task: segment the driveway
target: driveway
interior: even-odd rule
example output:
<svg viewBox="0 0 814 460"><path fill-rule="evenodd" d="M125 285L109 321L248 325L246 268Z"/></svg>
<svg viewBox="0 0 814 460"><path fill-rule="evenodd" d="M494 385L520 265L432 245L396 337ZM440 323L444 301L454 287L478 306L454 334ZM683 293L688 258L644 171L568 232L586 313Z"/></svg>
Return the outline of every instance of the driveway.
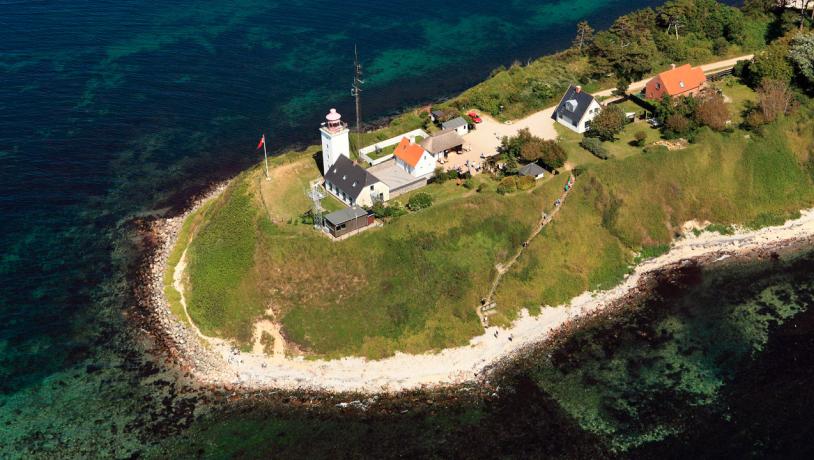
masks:
<svg viewBox="0 0 814 460"><path fill-rule="evenodd" d="M482 161L481 153L486 158L497 154L497 149L503 136L513 137L520 129L528 128L532 134L541 138L554 140L558 137L552 115L556 106L535 113L525 118L507 123L502 123L489 116L478 111L483 122L476 125L476 129L464 136L465 145L469 150L459 155L450 154L449 159L444 166L447 170L465 166L468 160L471 164L476 164ZM739 61L752 59L754 55L750 54L707 64L701 65L701 69L706 73L716 70L731 68ZM629 92L635 92L644 88L652 76L646 79L635 82L629 86ZM593 93L594 97L607 97L613 95L614 88Z"/></svg>

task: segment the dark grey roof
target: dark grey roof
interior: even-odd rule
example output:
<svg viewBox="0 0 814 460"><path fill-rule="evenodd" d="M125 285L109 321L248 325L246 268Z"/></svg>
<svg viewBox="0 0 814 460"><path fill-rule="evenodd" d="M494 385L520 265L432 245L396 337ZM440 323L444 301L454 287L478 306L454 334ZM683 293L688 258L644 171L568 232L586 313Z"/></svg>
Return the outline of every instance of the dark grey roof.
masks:
<svg viewBox="0 0 814 460"><path fill-rule="evenodd" d="M527 176L536 177L545 172L545 170L536 163L531 163L526 165L519 169L519 175L523 176Z"/></svg>
<svg viewBox="0 0 814 460"><path fill-rule="evenodd" d="M349 196L354 202L364 187L377 183L379 180L365 169L359 166L341 154L337 160L324 176L325 180L330 182L337 188Z"/></svg>
<svg viewBox="0 0 814 460"><path fill-rule="evenodd" d="M552 118L557 119L557 115L561 112L570 119L579 122L582 118L594 99L592 95L584 91L577 92L576 87L577 86L571 85L566 92L552 115ZM571 111L566 105L570 100L576 101L577 105L575 110Z"/></svg>
<svg viewBox="0 0 814 460"><path fill-rule="evenodd" d="M353 207L355 208L345 208L328 214L323 218L335 227L341 224L352 220L361 217L365 216L368 214L366 210L359 208Z"/></svg>
<svg viewBox="0 0 814 460"><path fill-rule="evenodd" d="M445 122L443 122L441 126L443 130L452 129L456 129L460 127L466 126L469 124L461 117L457 117Z"/></svg>
<svg viewBox="0 0 814 460"><path fill-rule="evenodd" d="M462 137L457 134L454 130L446 130L421 141L420 145L426 150L432 154L436 154L463 145L464 141Z"/></svg>
<svg viewBox="0 0 814 460"><path fill-rule="evenodd" d="M431 115L436 118L439 118L444 116L445 112L441 110L433 110L432 112L431 110Z"/></svg>

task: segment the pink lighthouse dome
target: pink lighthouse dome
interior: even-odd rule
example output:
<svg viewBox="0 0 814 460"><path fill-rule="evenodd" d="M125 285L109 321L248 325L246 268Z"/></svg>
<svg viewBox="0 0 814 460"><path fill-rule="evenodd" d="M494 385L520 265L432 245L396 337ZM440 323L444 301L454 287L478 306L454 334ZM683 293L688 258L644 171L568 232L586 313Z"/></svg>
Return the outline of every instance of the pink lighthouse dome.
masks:
<svg viewBox="0 0 814 460"><path fill-rule="evenodd" d="M343 130L343 124L341 120L341 115L337 112L335 108L331 108L329 112L326 116L326 126L329 131L333 132L337 132Z"/></svg>

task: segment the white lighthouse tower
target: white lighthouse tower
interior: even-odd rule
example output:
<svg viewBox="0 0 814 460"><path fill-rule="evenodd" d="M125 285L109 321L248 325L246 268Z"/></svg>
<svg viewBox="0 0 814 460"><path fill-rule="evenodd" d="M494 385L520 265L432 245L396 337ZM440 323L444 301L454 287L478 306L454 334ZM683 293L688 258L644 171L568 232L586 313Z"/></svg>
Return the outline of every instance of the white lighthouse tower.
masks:
<svg viewBox="0 0 814 460"><path fill-rule="evenodd" d="M320 128L322 144L323 176L341 155L350 158L349 132L347 124L341 121L341 116L333 107L326 116L326 120Z"/></svg>

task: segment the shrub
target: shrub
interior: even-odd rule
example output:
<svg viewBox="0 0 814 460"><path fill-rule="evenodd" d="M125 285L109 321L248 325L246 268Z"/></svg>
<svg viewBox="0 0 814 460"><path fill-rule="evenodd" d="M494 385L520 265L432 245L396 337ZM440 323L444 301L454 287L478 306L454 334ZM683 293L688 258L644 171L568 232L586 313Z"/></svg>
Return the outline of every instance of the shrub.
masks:
<svg viewBox="0 0 814 460"><path fill-rule="evenodd" d="M604 160L609 158L609 154L599 139L592 137L584 137L580 144L584 148L599 158Z"/></svg>
<svg viewBox="0 0 814 460"><path fill-rule="evenodd" d="M436 180L439 184L441 184L445 183L448 179L449 178L447 174L441 166L435 168L434 173Z"/></svg>
<svg viewBox="0 0 814 460"><path fill-rule="evenodd" d="M528 190L534 187L535 183L534 178L526 176L522 176L517 178L516 182L516 186L518 190Z"/></svg>
<svg viewBox="0 0 814 460"><path fill-rule="evenodd" d="M490 189L489 185L486 183L483 183L479 184L476 190L478 193L488 192Z"/></svg>
<svg viewBox="0 0 814 460"><path fill-rule="evenodd" d="M474 188L474 182L472 178L470 177L466 179L463 184L464 187L470 190Z"/></svg>
<svg viewBox="0 0 814 460"><path fill-rule="evenodd" d="M639 130L641 131L637 131L634 135L634 141L635 145L640 147L644 146L647 136L646 132Z"/></svg>
<svg viewBox="0 0 814 460"><path fill-rule="evenodd" d="M408 209L415 212L429 207L432 205L432 196L424 192L420 192L410 197L407 204Z"/></svg>
<svg viewBox="0 0 814 460"><path fill-rule="evenodd" d="M730 119L730 115L729 110L720 94L714 93L710 93L703 97L695 108L695 118L701 124L707 126L713 130L717 131L721 131L725 130Z"/></svg>
<svg viewBox="0 0 814 460"><path fill-rule="evenodd" d="M665 127L668 132L668 137L676 137L689 134L692 129L692 124L690 120L683 115L676 113L667 117L665 121Z"/></svg>
<svg viewBox="0 0 814 460"><path fill-rule="evenodd" d="M662 145L649 145L651 146L646 146L643 150L644 153L647 154L661 153L665 153L669 151L666 146Z"/></svg>
<svg viewBox="0 0 814 460"><path fill-rule="evenodd" d="M502 195L515 192L517 189L517 182L515 176L509 176L504 178L503 178L497 187L496 192Z"/></svg>

